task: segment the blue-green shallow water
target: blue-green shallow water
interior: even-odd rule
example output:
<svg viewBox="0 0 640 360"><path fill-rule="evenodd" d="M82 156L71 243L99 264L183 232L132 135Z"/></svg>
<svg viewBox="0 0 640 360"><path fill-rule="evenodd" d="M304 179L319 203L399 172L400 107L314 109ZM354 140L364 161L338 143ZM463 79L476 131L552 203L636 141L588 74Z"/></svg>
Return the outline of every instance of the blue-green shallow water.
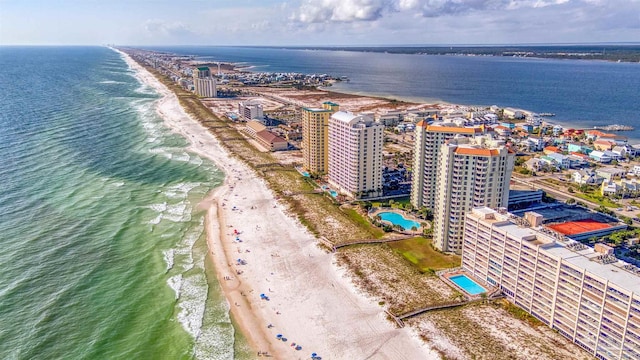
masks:
<svg viewBox="0 0 640 360"><path fill-rule="evenodd" d="M194 211L199 200L222 181L223 175L208 161L185 151L186 141L164 127L154 108L158 96L149 88L140 84L117 53L102 47L0 47L0 284L0 359L234 359L234 330L229 319L227 306L209 269L205 269L206 246L203 234L203 214Z"/></svg>

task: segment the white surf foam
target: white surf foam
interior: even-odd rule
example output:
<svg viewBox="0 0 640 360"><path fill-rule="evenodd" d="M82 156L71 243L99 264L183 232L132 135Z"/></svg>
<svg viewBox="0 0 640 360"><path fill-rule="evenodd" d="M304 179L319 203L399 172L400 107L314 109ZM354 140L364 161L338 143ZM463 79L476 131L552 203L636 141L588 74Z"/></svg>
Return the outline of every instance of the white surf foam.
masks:
<svg viewBox="0 0 640 360"><path fill-rule="evenodd" d="M170 249L162 251L165 263L166 263L167 267L166 271L167 270L168 271L172 269L174 264L174 257L175 253L174 249Z"/></svg>
<svg viewBox="0 0 640 360"><path fill-rule="evenodd" d="M152 225L158 225L163 218L163 216L164 215L160 214L153 219L149 220L149 222L148 223Z"/></svg>
<svg viewBox="0 0 640 360"><path fill-rule="evenodd" d="M178 302L179 311L177 316L178 320L185 330L189 333L196 339L200 335L205 308L208 289L207 283L203 273L199 273L187 277L183 277L180 289L180 296Z"/></svg>
<svg viewBox="0 0 640 360"><path fill-rule="evenodd" d="M167 283L172 290L173 290L175 294L175 298L178 299L180 298L181 289L183 281L183 278L182 274L181 274L170 277L171 278L167 279Z"/></svg>
<svg viewBox="0 0 640 360"><path fill-rule="evenodd" d="M152 204L146 207L151 209L156 212L163 213L167 208L167 202L163 202L163 203Z"/></svg>
<svg viewBox="0 0 640 360"><path fill-rule="evenodd" d="M125 82L116 81L112 80L104 80L106 81L101 81L98 83L103 84L125 84Z"/></svg>

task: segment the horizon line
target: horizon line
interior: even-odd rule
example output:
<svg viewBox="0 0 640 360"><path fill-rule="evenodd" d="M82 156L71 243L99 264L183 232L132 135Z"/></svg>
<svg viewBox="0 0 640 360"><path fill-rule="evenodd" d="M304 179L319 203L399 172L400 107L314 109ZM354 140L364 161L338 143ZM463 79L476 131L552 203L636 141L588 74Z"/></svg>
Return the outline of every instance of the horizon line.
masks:
<svg viewBox="0 0 640 360"><path fill-rule="evenodd" d="M559 42L557 43L464 43L420 44L345 44L341 45L337 44L328 45L312 44L284 44L280 45L240 44L231 45L211 44L116 44L112 43L90 44L0 44L0 47L8 47L15 46L28 47L30 46L55 47L105 46L140 47L258 47L281 48L307 48L311 47L316 48L365 48L388 47L405 47L409 48L414 47L498 47L521 46L525 47L534 46L640 46L640 42Z"/></svg>

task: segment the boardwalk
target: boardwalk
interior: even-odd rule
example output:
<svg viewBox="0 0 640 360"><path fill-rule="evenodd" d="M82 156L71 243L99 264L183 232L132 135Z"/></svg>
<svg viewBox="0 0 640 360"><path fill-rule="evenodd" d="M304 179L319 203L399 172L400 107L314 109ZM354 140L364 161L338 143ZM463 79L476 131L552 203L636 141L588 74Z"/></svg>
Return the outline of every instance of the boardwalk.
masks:
<svg viewBox="0 0 640 360"><path fill-rule="evenodd" d="M348 241L338 244L333 245L334 251L340 248L353 245L368 244L375 244L392 242L401 240L410 239L419 235L401 235L393 238L379 239L357 239Z"/></svg>
<svg viewBox="0 0 640 360"><path fill-rule="evenodd" d="M393 318L400 327L404 327L404 320L427 312L432 311L438 310L458 307L463 306L469 304L482 302L490 300L494 300L503 297L498 288L498 291L495 291L485 298L477 298L465 301L452 302L436 304L430 305L426 307L410 311L402 314L396 315L387 310L384 311Z"/></svg>

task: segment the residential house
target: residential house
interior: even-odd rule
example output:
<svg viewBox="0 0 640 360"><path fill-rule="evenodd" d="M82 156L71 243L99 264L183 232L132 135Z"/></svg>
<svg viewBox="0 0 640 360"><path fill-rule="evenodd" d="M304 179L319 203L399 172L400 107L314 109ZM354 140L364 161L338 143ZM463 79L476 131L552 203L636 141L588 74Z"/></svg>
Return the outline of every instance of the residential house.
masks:
<svg viewBox="0 0 640 360"><path fill-rule="evenodd" d="M558 153L550 153L545 157L551 158L557 165L560 169L566 169L571 168L571 162L568 156Z"/></svg>
<svg viewBox="0 0 640 360"><path fill-rule="evenodd" d="M586 169L584 170L579 170L571 173L571 181L580 185L598 185L602 183L604 179L597 176L595 172L591 170Z"/></svg>
<svg viewBox="0 0 640 360"><path fill-rule="evenodd" d="M593 142L593 147L597 150L603 151L610 150L615 146L615 142L603 139L598 139Z"/></svg>
<svg viewBox="0 0 640 360"><path fill-rule="evenodd" d="M567 143L567 150L570 152L576 152L586 154L593 150L592 149L585 145L580 143Z"/></svg>
<svg viewBox="0 0 640 360"><path fill-rule="evenodd" d="M567 157L569 161L569 168L581 168L587 166L588 166L589 162L588 161L588 156L581 154L583 156L573 155L575 154L571 154L567 156Z"/></svg>
<svg viewBox="0 0 640 360"><path fill-rule="evenodd" d="M607 140L611 142L615 145L626 145L628 140L628 138L627 137L614 134L604 134L598 139Z"/></svg>
<svg viewBox="0 0 640 360"><path fill-rule="evenodd" d="M590 130L586 131L586 136L587 140L595 140L603 136L603 135L607 135L607 134L599 130Z"/></svg>
<svg viewBox="0 0 640 360"><path fill-rule="evenodd" d="M525 131L529 133L533 132L534 126L531 124L521 124L520 127Z"/></svg>
<svg viewBox="0 0 640 360"><path fill-rule="evenodd" d="M608 182L616 179L620 179L624 177L626 175L626 171L624 169L609 167L605 167L607 168L602 168L596 169L596 174L604 179Z"/></svg>
<svg viewBox="0 0 640 360"><path fill-rule="evenodd" d="M525 117L524 112L521 110L516 109L512 108L504 108L503 111L503 115L505 118L512 119L524 119Z"/></svg>
<svg viewBox="0 0 640 360"><path fill-rule="evenodd" d="M622 193L622 187L618 184L612 181L604 181L601 186L601 194L604 196L613 196L618 195Z"/></svg>
<svg viewBox="0 0 640 360"><path fill-rule="evenodd" d="M612 160L612 158L601 151L593 150L589 155L590 158L597 162L602 163L610 163Z"/></svg>
<svg viewBox="0 0 640 360"><path fill-rule="evenodd" d="M552 129L552 132L554 136L557 136L564 132L562 126L558 125L554 125Z"/></svg>
<svg viewBox="0 0 640 360"><path fill-rule="evenodd" d="M507 127L500 125L493 128L495 133L500 136L502 137L506 137L510 135L511 133L511 129Z"/></svg>
<svg viewBox="0 0 640 360"><path fill-rule="evenodd" d="M619 146L614 146L612 150L611 151L619 156L621 159L626 157L627 153L627 149L625 146L621 146L617 145Z"/></svg>
<svg viewBox="0 0 640 360"><path fill-rule="evenodd" d="M545 142L544 141L541 137L534 136L530 136L527 140L528 142L528 146L531 151L539 151L543 150Z"/></svg>
<svg viewBox="0 0 640 360"><path fill-rule="evenodd" d="M561 149L555 146L547 146L543 149L543 153L547 155L551 154L552 153L561 153L562 151Z"/></svg>
<svg viewBox="0 0 640 360"><path fill-rule="evenodd" d="M608 151L604 151L604 154L608 156L613 160L611 161L619 161L623 159L619 154L612 151L606 150Z"/></svg>
<svg viewBox="0 0 640 360"><path fill-rule="evenodd" d="M547 169L548 164L539 158L532 158L524 162L523 167L529 170L534 172L538 172Z"/></svg>

